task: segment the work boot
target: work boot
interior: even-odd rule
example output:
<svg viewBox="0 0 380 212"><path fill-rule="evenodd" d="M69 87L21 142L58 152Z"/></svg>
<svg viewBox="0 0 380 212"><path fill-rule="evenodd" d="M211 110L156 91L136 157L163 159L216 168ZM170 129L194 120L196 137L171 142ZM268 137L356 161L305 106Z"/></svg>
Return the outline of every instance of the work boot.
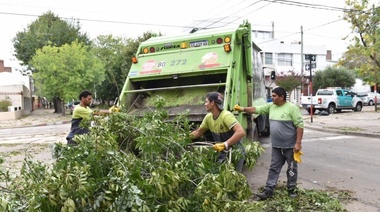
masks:
<svg viewBox="0 0 380 212"><path fill-rule="evenodd" d="M296 198L297 196L296 188L290 188L292 189L288 189L288 194L290 198Z"/></svg>
<svg viewBox="0 0 380 212"><path fill-rule="evenodd" d="M273 192L270 190L266 190L262 191L264 192L258 193L255 195L261 200L265 200L269 198L273 197Z"/></svg>

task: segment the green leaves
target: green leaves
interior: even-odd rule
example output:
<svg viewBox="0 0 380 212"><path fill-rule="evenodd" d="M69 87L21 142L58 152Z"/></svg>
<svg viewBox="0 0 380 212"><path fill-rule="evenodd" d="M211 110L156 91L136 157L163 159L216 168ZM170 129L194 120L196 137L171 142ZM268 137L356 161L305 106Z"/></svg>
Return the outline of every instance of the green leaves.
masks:
<svg viewBox="0 0 380 212"><path fill-rule="evenodd" d="M57 143L53 151L56 161L49 166L26 158L20 176L13 178L2 172L2 179L9 182L7 189L12 192L0 193L0 210L9 211L261 211L264 203L250 201L252 194L245 176L235 170L234 164L244 156L234 150L232 164L225 163L221 164L216 162L219 153L208 147L195 147L190 145L189 133L192 125L188 123L186 112L169 121L167 112L163 110L164 100L158 96L155 109L141 117L131 116L122 112L110 114L108 120L92 117L95 124L88 135L76 136L77 146L68 146ZM244 144L246 163L250 169L254 166L263 149L258 142L248 142ZM291 205L286 205L289 209L298 207Z"/></svg>
<svg viewBox="0 0 380 212"><path fill-rule="evenodd" d="M64 44L62 47L46 46L41 49L37 50L30 63L40 72L33 74L35 81L43 95L49 97L58 96L64 99L71 99L75 96L77 96L78 91L87 89L99 84L104 80L104 68L103 64L88 47L81 43L73 42L70 44Z"/></svg>
<svg viewBox="0 0 380 212"><path fill-rule="evenodd" d="M315 77L313 79L313 90L316 91L319 89L329 87L336 87L349 88L355 85L355 73L352 71L345 68L339 68L329 67L322 71L318 71L315 73Z"/></svg>
<svg viewBox="0 0 380 212"><path fill-rule="evenodd" d="M92 48L98 58L103 62L105 69L105 79L101 85L96 85L97 95L99 98L108 101L112 100L121 93L121 90L128 75L131 64L131 58L136 52L140 43L141 42L146 40L152 36L151 33L144 33L143 36L136 39L128 39L120 37L115 37L111 35L106 35L98 36L94 41Z"/></svg>
<svg viewBox="0 0 380 212"><path fill-rule="evenodd" d="M283 87L286 91L290 93L296 88L300 86L301 86L302 81L302 77L301 75L296 73L293 71L288 71L290 72L282 76L277 76L275 80L276 85ZM289 95L290 97L290 94Z"/></svg>
<svg viewBox="0 0 380 212"><path fill-rule="evenodd" d="M367 0L346 0L349 11L345 12L343 17L347 22L351 24L351 28L353 33L349 36L351 44L348 46L347 50L343 56L339 61L339 65L348 67L357 70L358 75L364 79L368 84L375 85L379 84L380 74L380 55L377 53L380 46L380 42L379 38L380 34L380 5L376 1L377 5L371 3Z"/></svg>
<svg viewBox="0 0 380 212"><path fill-rule="evenodd" d="M30 65L30 61L36 52L37 49L41 49L45 46L49 45L59 47L65 44L70 44L76 40L87 45L90 44L89 39L85 33L80 33L80 27L79 23L73 20L63 20L53 13L49 11L39 16L39 18L30 24L22 31L18 32L12 41L15 49L15 56L26 65Z"/></svg>

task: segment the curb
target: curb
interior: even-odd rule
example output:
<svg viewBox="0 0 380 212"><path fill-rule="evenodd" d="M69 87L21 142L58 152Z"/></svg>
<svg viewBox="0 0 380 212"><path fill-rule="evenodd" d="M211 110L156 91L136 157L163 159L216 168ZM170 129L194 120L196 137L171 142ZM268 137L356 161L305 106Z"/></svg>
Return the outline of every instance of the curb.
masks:
<svg viewBox="0 0 380 212"><path fill-rule="evenodd" d="M5 129L23 128L34 127L48 126L57 125L68 124L72 122L70 121L59 121L61 122L45 123L32 125L18 126L8 127L0 128L0 130Z"/></svg>
<svg viewBox="0 0 380 212"><path fill-rule="evenodd" d="M360 132L346 131L338 129L333 129L325 127L319 126L312 126L311 124L307 123L305 123L305 128L309 129L318 130L316 131L332 132L346 135L350 135L357 136L366 137L379 138L380 136L380 134L376 134L368 132Z"/></svg>

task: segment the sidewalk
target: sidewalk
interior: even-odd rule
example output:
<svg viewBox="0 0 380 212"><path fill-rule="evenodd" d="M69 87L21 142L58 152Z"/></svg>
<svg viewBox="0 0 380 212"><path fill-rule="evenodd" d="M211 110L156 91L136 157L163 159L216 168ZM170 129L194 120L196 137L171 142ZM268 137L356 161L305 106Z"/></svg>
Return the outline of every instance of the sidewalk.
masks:
<svg viewBox="0 0 380 212"><path fill-rule="evenodd" d="M356 135L380 138L380 105L377 112L375 112L375 106L365 106L361 112L354 112L349 110L324 116L317 114L313 115L313 122L311 122L311 115L306 115L306 111L302 111L304 115L303 116L305 123L305 129L312 129L316 130L340 133L350 135ZM0 129L9 128L24 127L37 126L50 125L70 123L71 119L71 115L62 116L61 114L55 114L53 109L40 109L34 111L29 115L17 120L0 121Z"/></svg>
<svg viewBox="0 0 380 212"><path fill-rule="evenodd" d="M365 106L361 112L355 112L350 110L344 111L340 113L336 113L325 116L317 114L313 116L313 122L311 122L311 115L303 115L304 120L305 124L305 129L312 129L321 131L332 132L340 133L350 135L356 135L370 137L380 138L380 107L379 105L377 113L374 106Z"/></svg>
<svg viewBox="0 0 380 212"><path fill-rule="evenodd" d="M71 115L69 114L68 113L65 117L60 114L53 113L55 109L39 109L32 112L28 115L16 120L12 120L0 121L0 129L11 128L23 127L38 126L61 124L70 123L71 121Z"/></svg>

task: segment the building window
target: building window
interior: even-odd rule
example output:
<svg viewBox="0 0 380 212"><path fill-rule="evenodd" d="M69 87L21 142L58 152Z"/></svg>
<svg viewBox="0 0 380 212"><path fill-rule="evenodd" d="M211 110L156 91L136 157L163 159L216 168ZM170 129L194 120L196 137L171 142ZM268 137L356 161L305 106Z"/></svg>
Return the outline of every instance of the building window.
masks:
<svg viewBox="0 0 380 212"><path fill-rule="evenodd" d="M281 66L292 66L292 54L284 53L279 53L278 56L278 65Z"/></svg>
<svg viewBox="0 0 380 212"><path fill-rule="evenodd" d="M273 63L273 54L271 53L265 53L265 64L268 65L272 65Z"/></svg>
<svg viewBox="0 0 380 212"><path fill-rule="evenodd" d="M255 33L257 33L256 37L259 38L264 39L268 39L272 38L272 32L268 31L258 31Z"/></svg>

